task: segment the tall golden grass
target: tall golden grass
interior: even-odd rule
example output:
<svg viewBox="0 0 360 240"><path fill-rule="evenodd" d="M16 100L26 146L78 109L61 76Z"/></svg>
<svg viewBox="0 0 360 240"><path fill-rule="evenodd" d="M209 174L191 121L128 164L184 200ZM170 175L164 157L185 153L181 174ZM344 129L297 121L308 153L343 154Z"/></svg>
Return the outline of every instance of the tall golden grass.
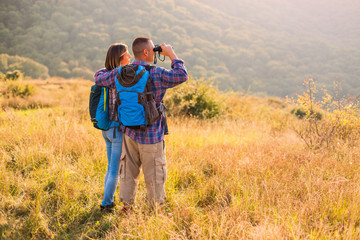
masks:
<svg viewBox="0 0 360 240"><path fill-rule="evenodd" d="M215 120L201 120L193 118L175 117L168 118L170 134L166 138L166 153L168 164L168 179L166 183L167 201L164 209L151 210L146 203L146 192L144 182L141 177L135 211L125 216L118 211L114 214L101 214L99 207L102 197L103 185L107 164L105 146L100 131L92 127L88 114L88 96L91 82L78 80L67 81L59 79L50 79L46 81L31 81L36 91L32 98L46 106L27 109L15 109L5 103L10 99L1 98L2 109L0 116L0 238L5 239L307 239L360 239L360 162L359 139L350 143L341 141L331 147L309 148L293 129L293 125L307 124L290 114L290 107L285 105L280 99L249 96L226 95L225 101L231 110L226 117L220 117Z"/></svg>

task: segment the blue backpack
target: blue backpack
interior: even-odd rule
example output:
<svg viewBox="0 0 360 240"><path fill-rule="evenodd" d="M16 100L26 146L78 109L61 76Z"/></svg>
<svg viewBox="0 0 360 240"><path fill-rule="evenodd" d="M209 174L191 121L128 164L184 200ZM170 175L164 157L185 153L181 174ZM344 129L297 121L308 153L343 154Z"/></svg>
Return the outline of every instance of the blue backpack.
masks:
<svg viewBox="0 0 360 240"><path fill-rule="evenodd" d="M154 94L151 90L150 70L154 66L131 65L120 66L116 78L115 84L119 99L118 115L120 123L126 127L137 129L146 129L146 127L152 125L160 116L164 111L163 104L157 105L155 101Z"/></svg>
<svg viewBox="0 0 360 240"><path fill-rule="evenodd" d="M95 84L91 88L91 90L89 102L89 109L91 120L93 124L94 127L101 130L107 130L114 127L118 127L121 125L120 124L116 122L110 121L109 116L109 111L108 107L109 99L108 95L110 90L106 87L102 87Z"/></svg>

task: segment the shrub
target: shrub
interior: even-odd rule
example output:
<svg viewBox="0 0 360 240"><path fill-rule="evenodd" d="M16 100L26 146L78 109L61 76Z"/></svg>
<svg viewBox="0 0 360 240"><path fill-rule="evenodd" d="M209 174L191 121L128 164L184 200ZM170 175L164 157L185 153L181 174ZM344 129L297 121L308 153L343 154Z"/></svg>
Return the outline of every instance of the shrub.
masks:
<svg viewBox="0 0 360 240"><path fill-rule="evenodd" d="M291 114L295 115L297 118L302 119L306 117L307 115L307 113L304 108L295 108L291 110ZM318 120L320 120L324 117L323 116L320 112L315 112L312 110L311 109L310 114L313 116Z"/></svg>
<svg viewBox="0 0 360 240"><path fill-rule="evenodd" d="M15 109L25 109L42 107L46 107L48 104L40 98L40 102L38 96L36 96L37 89L34 85L29 83L25 83L21 81L6 81L1 84L0 91L0 109L6 109L10 108Z"/></svg>
<svg viewBox="0 0 360 240"><path fill-rule="evenodd" d="M5 98L16 97L20 97L22 98L34 95L35 91L35 86L31 84L25 84L21 82L9 82L8 84L4 84L4 86L2 90L1 88L1 93Z"/></svg>
<svg viewBox="0 0 360 240"><path fill-rule="evenodd" d="M21 72L17 70L13 71L9 71L5 74L0 73L0 81L13 81L22 80L23 76L22 72Z"/></svg>
<svg viewBox="0 0 360 240"><path fill-rule="evenodd" d="M334 145L334 143L340 144L341 141L354 145L358 140L360 136L360 123L359 112L360 108L358 98L344 97L340 97L338 83L335 83L335 97L332 96L325 90L321 101L316 100L315 94L318 92L314 80L310 77L304 81L304 85L307 89L307 91L301 95L297 95L297 99L290 101L299 106L291 111L291 113L298 117L302 122L294 124L293 129L298 134L308 147L313 148L319 148L325 145L328 147Z"/></svg>
<svg viewBox="0 0 360 240"><path fill-rule="evenodd" d="M21 80L22 80L23 76L23 75L20 71L16 70L12 72L7 72L5 76L6 80L14 81Z"/></svg>
<svg viewBox="0 0 360 240"><path fill-rule="evenodd" d="M167 95L165 99L165 104L167 108L167 114L171 116L188 116L203 119L208 119L217 117L221 114L223 105L220 91L208 81L206 81L203 79L196 80L191 77L188 81L173 89L168 91Z"/></svg>

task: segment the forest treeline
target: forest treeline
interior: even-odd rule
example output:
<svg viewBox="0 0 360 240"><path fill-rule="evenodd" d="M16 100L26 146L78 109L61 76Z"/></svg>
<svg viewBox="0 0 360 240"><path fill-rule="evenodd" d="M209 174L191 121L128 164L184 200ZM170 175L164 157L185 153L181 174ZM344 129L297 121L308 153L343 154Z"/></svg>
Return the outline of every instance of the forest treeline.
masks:
<svg viewBox="0 0 360 240"><path fill-rule="evenodd" d="M238 91L262 92L267 94L280 96L291 95L298 91L303 78L310 75L318 79L319 83L329 87L336 78L344 83L342 87L346 93L356 95L360 90L359 76L360 50L353 47L328 41L322 36L303 29L292 29L297 35L270 29L248 18L256 8L249 8L250 14L237 16L217 9L213 1L208 3L192 0L145 0L139 1L107 0L3 0L0 3L0 53L7 54L2 56L0 64L5 62L5 57L29 58L47 68L49 76L58 76L67 78L80 77L92 80L94 71L103 67L106 51L110 44L116 42L124 42L130 46L133 39L139 36L150 36L155 43L166 42L172 44L180 58L184 59L190 74L197 78L203 77L213 80L222 89L231 89ZM35 77L42 77L47 74L45 69L43 74ZM249 7L236 4L236 8ZM7 67L1 64L1 71ZM245 1L248 5L252 1Z"/></svg>

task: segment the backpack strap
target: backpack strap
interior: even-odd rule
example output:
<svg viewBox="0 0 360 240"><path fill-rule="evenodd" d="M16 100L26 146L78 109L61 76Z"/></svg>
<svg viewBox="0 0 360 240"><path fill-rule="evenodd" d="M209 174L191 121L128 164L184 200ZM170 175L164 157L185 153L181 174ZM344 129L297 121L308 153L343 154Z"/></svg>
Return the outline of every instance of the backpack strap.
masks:
<svg viewBox="0 0 360 240"><path fill-rule="evenodd" d="M152 90L152 82L149 80L151 80L150 75L149 73L149 77L147 81L145 89L148 94L152 94L152 97L154 97ZM157 66L146 65L144 66L146 70L150 72L150 70L156 67Z"/></svg>
<svg viewBox="0 0 360 240"><path fill-rule="evenodd" d="M164 134L167 135L169 134L167 121L166 112L166 108L163 102L163 100L158 107L157 105L157 108L159 112L159 114L163 116L162 120L162 124L164 127ZM154 98L154 96L152 93L152 84L150 80L150 76L149 74L149 78L146 85L146 89L148 93L151 93L150 97ZM156 66L147 65L146 64L145 69L150 72L150 70L156 67Z"/></svg>
<svg viewBox="0 0 360 240"><path fill-rule="evenodd" d="M146 65L144 66L147 71L149 71L157 66Z"/></svg>
<svg viewBox="0 0 360 240"><path fill-rule="evenodd" d="M166 108L163 102L163 100L160 104L159 109L160 114L163 116L162 120L162 124L164 127L164 134L167 135L169 134L167 120L166 112Z"/></svg>

